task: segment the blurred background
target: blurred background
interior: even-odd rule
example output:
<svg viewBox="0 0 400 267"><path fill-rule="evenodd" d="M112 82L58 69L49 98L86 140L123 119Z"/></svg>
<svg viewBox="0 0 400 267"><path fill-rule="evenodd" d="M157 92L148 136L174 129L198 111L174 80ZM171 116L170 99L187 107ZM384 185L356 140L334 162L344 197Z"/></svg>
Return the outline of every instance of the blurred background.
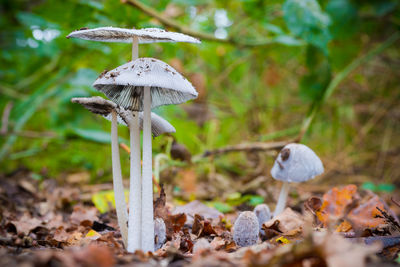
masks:
<svg viewBox="0 0 400 267"><path fill-rule="evenodd" d="M278 141L299 141L309 146L322 158L326 171L323 175L292 190L292 201L303 200L313 193L323 192L331 186L352 183L374 190L393 194L400 188L400 40L400 2L393 0L237 0L225 1L203 0L124 0L95 0L39 1L1 1L0 102L1 125L0 146L0 172L3 177L23 173L37 180L51 178L63 182L94 185L111 183L110 123L69 101L72 97L101 95L90 86L100 73L126 63L132 57L130 44L95 42L65 38L71 31L84 27L114 26L132 28L157 27L189 34L202 40L202 44L164 43L140 45L139 52L140 57L154 57L167 62L190 80L199 92L199 99L182 105L161 107L154 111L172 123L177 130L175 134L154 139L155 178L165 185L169 197L174 196L175 201L206 200L224 212L235 206L251 205L276 200L280 184L271 178L269 171L280 147ZM121 148L121 158L124 177L129 178L129 154ZM127 127L119 126L120 142L129 146L129 133ZM277 150L258 149L268 143ZM245 144L245 149L236 147ZM228 148L217 153L219 148Z"/></svg>

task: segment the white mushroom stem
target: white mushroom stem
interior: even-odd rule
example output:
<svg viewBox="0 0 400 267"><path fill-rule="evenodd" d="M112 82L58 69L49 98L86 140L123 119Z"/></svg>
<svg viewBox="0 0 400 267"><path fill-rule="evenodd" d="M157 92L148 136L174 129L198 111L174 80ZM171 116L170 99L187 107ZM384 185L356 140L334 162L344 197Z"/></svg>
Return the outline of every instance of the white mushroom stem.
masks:
<svg viewBox="0 0 400 267"><path fill-rule="evenodd" d="M290 186L288 182L283 182L282 188L281 189L276 207L274 213L274 217L275 217L281 213L282 213L286 205L287 198Z"/></svg>
<svg viewBox="0 0 400 267"><path fill-rule="evenodd" d="M153 203L153 195L152 172L152 147L151 124L151 101L150 86L144 87L143 112L143 161L142 178L143 176L142 185L142 248L145 252L149 251L154 252L154 238Z"/></svg>
<svg viewBox="0 0 400 267"><path fill-rule="evenodd" d="M127 224L127 216L128 218L127 210L127 206L125 200L124 190L122 177L121 170L120 158L119 154L118 133L118 128L117 115L115 110L112 110L111 138L112 162L113 183L114 189L115 201L118 223L124 245L127 246L128 231Z"/></svg>
<svg viewBox="0 0 400 267"><path fill-rule="evenodd" d="M142 209L141 182L142 184L141 171L140 139L139 116L137 111L132 112L133 117L129 123L131 152L130 157L130 183L129 206L129 220L128 249L127 247L128 252L133 252L136 250L141 249L141 231L142 227L141 225ZM138 57L138 37L133 38L132 51L132 60L136 60Z"/></svg>

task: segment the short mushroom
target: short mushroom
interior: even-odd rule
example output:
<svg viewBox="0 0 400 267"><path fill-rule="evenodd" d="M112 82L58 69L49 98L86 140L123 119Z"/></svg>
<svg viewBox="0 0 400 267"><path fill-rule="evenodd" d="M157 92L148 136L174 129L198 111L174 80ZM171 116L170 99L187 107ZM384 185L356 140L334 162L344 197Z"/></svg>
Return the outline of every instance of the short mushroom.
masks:
<svg viewBox="0 0 400 267"><path fill-rule="evenodd" d="M166 226L164 220L161 218L155 218L154 223L154 234L155 250L157 250L161 248L166 241Z"/></svg>
<svg viewBox="0 0 400 267"><path fill-rule="evenodd" d="M118 133L117 122L126 126L134 120L132 113L118 106L114 103L101 97L98 96L94 97L82 97L72 98L71 102L80 104L90 111L103 117L112 122L111 134L112 152L112 159L113 179L117 216L119 226L125 246L127 246L128 230L127 226L128 218L127 208L124 196L124 192L119 154L118 137ZM154 138L162 134L175 132L175 128L171 124L161 117L154 113L151 114L152 126L151 130ZM143 113L139 112L140 129L142 129L143 123Z"/></svg>
<svg viewBox="0 0 400 267"><path fill-rule="evenodd" d="M262 230L262 226L264 222L268 221L271 219L271 215L269 207L265 204L264 203L256 206L253 211L257 217L259 224L259 229L261 234L264 234L264 231Z"/></svg>
<svg viewBox="0 0 400 267"><path fill-rule="evenodd" d="M259 225L258 220L254 212L250 211L244 211L239 215L234 224L233 231L233 239L238 246L245 247L253 245L257 243L259 235Z"/></svg>
<svg viewBox="0 0 400 267"><path fill-rule="evenodd" d="M285 146L280 152L271 170L271 174L274 179L279 180L283 182L279 197L274 213L274 217L278 215L283 211L285 207L289 189L289 183L294 182L298 183L307 181L324 172L323 164L315 152L305 145L292 143Z"/></svg>
<svg viewBox="0 0 400 267"><path fill-rule="evenodd" d="M143 111L143 157L142 180L142 236L142 249L145 251L154 251L154 242L152 238L154 236L153 207L152 163L151 121L150 118L151 109L162 105L179 104L195 98L199 95L190 82L169 65L159 60L152 58L139 58L139 59L129 62L103 74L95 81L93 85L97 90L102 92L114 102L126 109L134 111ZM129 225L137 225L132 223L135 218L129 217ZM128 240L128 251L131 251Z"/></svg>

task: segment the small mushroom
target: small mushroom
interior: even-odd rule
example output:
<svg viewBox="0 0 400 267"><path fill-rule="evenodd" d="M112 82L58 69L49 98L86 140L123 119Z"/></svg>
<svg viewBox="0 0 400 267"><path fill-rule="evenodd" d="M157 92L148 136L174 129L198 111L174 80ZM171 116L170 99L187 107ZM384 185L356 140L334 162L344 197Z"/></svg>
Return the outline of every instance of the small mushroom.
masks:
<svg viewBox="0 0 400 267"><path fill-rule="evenodd" d="M257 243L259 235L259 225L257 217L252 211L243 211L236 220L234 224L233 239L238 246L245 247L253 245Z"/></svg>
<svg viewBox="0 0 400 267"><path fill-rule="evenodd" d="M263 203L256 206L253 211L257 217L259 224L259 230L261 234L264 234L264 230L262 230L262 226L264 222L269 221L271 218L271 213L269 208L268 205Z"/></svg>
<svg viewBox="0 0 400 267"><path fill-rule="evenodd" d="M157 250L161 248L165 242L166 240L166 226L163 219L159 218L155 218L154 223L154 232L155 250Z"/></svg>
<svg viewBox="0 0 400 267"><path fill-rule="evenodd" d="M289 183L294 182L298 183L307 181L324 172L323 164L315 152L305 145L292 143L285 146L280 152L271 170L271 174L274 179L279 180L283 182L278 201L274 213L274 217L278 215L283 211L285 207L289 189Z"/></svg>

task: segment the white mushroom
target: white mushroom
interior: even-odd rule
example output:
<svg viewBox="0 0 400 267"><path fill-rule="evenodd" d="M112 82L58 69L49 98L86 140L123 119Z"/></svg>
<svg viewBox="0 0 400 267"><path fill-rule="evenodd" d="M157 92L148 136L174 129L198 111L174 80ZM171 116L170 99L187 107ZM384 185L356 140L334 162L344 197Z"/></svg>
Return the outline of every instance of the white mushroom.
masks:
<svg viewBox="0 0 400 267"><path fill-rule="evenodd" d="M166 241L166 226L164 220L161 218L155 218L154 223L154 234L155 250L157 250L161 248Z"/></svg>
<svg viewBox="0 0 400 267"><path fill-rule="evenodd" d="M177 42L200 43L198 39L192 37L184 34L166 31L158 28L132 29L127 29L112 27L102 27L93 29L83 29L70 33L66 38L78 38L88 40L108 42L123 42L128 43L132 42L132 62L138 58L138 43L169 42ZM139 123L137 120L136 109L131 109L135 119L129 126L131 135L131 152L130 203L133 208L129 215L130 226L129 233L128 251L131 252L141 248L144 250L153 251L154 249L150 243L150 239L151 233L144 232L140 223L142 215L140 204L138 197L142 194L141 189L138 185L142 184L140 158L140 140ZM146 110L145 112L148 123L150 120L150 111ZM144 126L146 133L150 133L150 126ZM150 167L150 174L148 170L142 171L151 176L151 165ZM143 146L148 145L149 141L144 139ZM143 235L147 240L142 242L141 239ZM150 157L145 152L143 158ZM151 225L145 228L152 229ZM148 94L146 100L150 101ZM147 244L142 244L143 242ZM150 150L151 153L151 145Z"/></svg>
<svg viewBox="0 0 400 267"><path fill-rule="evenodd" d="M178 42L197 43L201 42L197 39L192 37L181 33L173 32L169 32L165 30L158 28L130 29L114 27L101 27L99 28L78 30L71 33L66 38L78 38L86 40L98 41L107 42L120 42L131 43L133 38L137 38L140 44L146 43L163 42Z"/></svg>
<svg viewBox="0 0 400 267"><path fill-rule="evenodd" d="M255 214L251 211L243 211L236 220L234 224L233 234L233 238L237 246L245 247L253 245L257 243L259 235L259 225L258 220Z"/></svg>
<svg viewBox="0 0 400 267"><path fill-rule="evenodd" d="M93 113L101 115L106 119L112 122L111 138L112 144L112 157L113 179L115 198L118 223L125 246L127 246L128 232L127 224L128 222L128 216L126 203L124 197L124 190L122 180L121 168L119 154L117 127L117 122L126 126L133 122L133 117L132 113L118 106L114 103L101 97L98 96L94 97L84 97L72 98L71 102L80 104ZM155 137L165 133L171 133L175 132L175 128L166 120L154 113L151 113L152 127L152 135ZM139 112L140 129L142 129L143 123L143 113Z"/></svg>
<svg viewBox="0 0 400 267"><path fill-rule="evenodd" d="M112 161L112 165L113 181L115 200L118 223L121 233L122 238L125 246L127 245L128 230L127 225L127 220L128 216L126 203L124 197L124 191L122 179L120 160L119 153L118 138L117 115L116 111L117 105L111 101L104 99L100 97L93 97L89 98L72 98L71 102L80 104L93 113L98 114L104 116L112 116L111 133Z"/></svg>
<svg viewBox="0 0 400 267"><path fill-rule="evenodd" d="M159 60L151 58L139 58L107 72L99 77L93 85L98 90L102 92L108 97L121 106L128 110L139 111L143 110L143 158L142 181L142 237L142 249L145 251L154 251L154 243L151 237L154 236L153 217L153 197L152 174L152 163L151 122L150 118L151 108L157 107L162 105L179 104L187 101L196 98L198 94L190 82L183 77L180 73L167 64Z"/></svg>
<svg viewBox="0 0 400 267"><path fill-rule="evenodd" d="M268 205L267 205L263 203L256 206L253 211L257 217L259 224L259 229L260 233L264 234L264 230L262 230L262 226L264 222L269 221L271 218L271 214Z"/></svg>
<svg viewBox="0 0 400 267"><path fill-rule="evenodd" d="M274 216L279 215L285 208L290 182L298 182L296 183L307 181L324 172L324 168L322 163L318 156L308 147L302 144L296 144L292 143L285 146L280 152L271 170L271 174L274 179L282 181L283 183L277 204L274 212Z"/></svg>

